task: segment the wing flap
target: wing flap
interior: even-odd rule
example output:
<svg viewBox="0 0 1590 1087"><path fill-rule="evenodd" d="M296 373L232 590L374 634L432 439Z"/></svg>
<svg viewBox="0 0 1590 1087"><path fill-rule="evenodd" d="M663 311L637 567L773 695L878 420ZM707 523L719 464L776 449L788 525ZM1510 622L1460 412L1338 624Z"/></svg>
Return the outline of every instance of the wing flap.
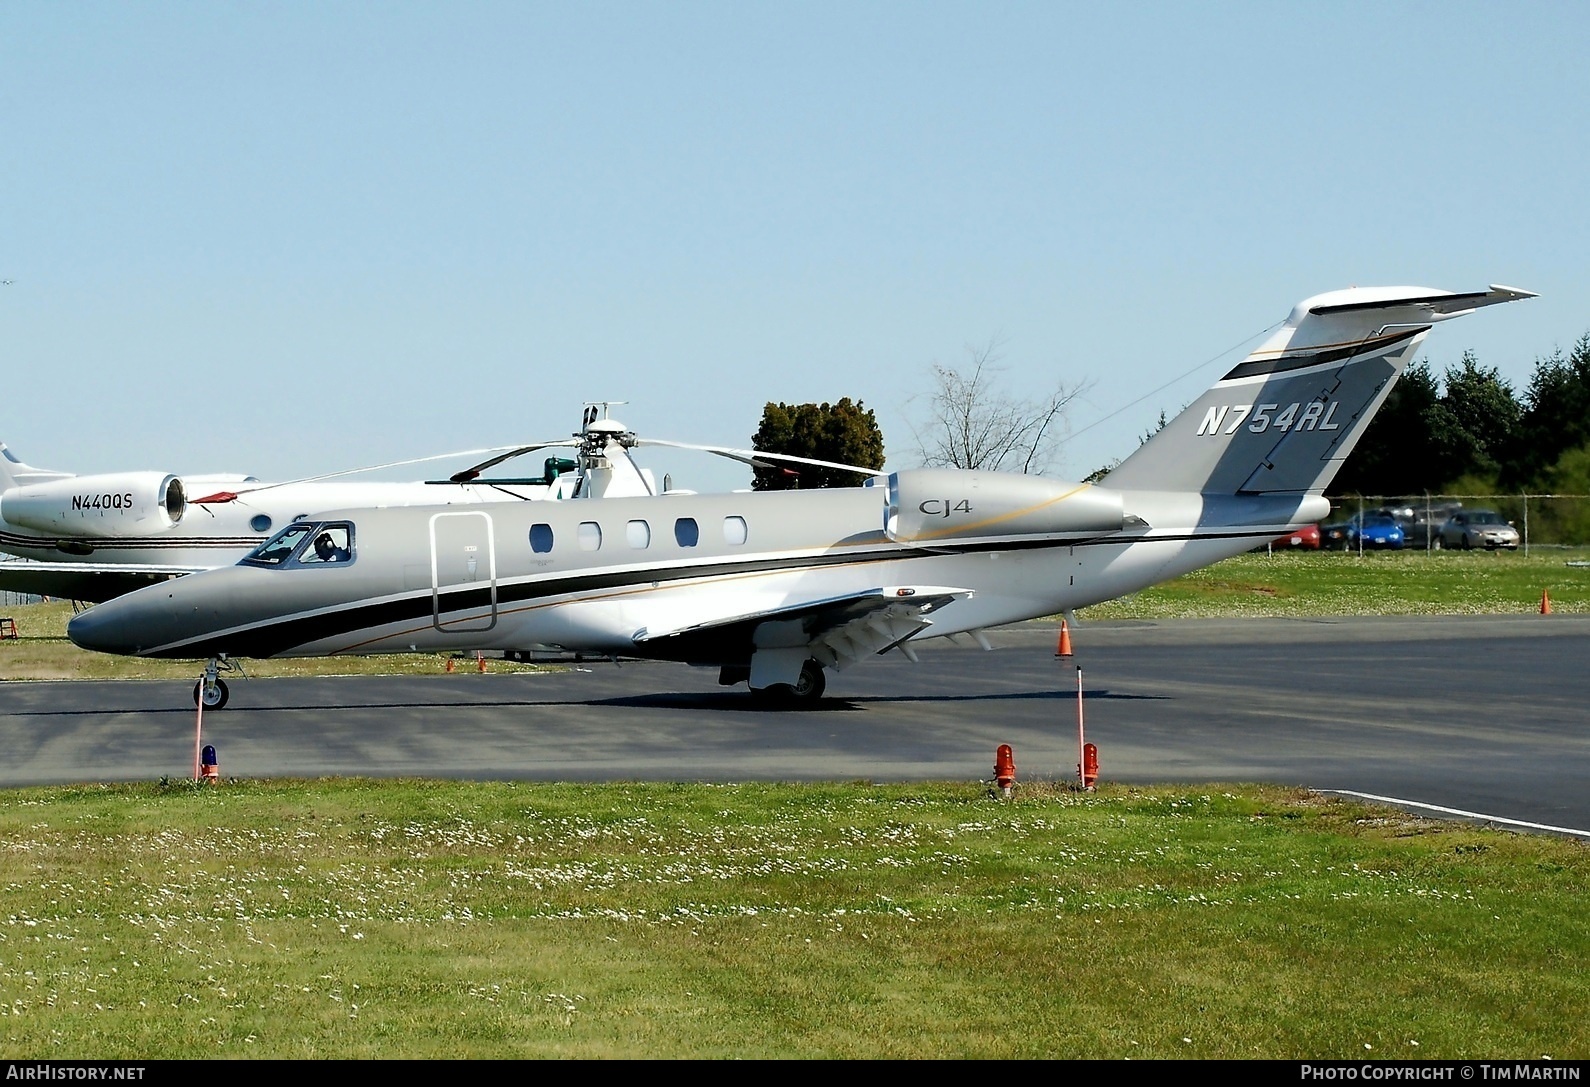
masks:
<svg viewBox="0 0 1590 1087"><path fill-rule="evenodd" d="M887 586L714 620L666 632L640 631L634 638L637 645L662 650L670 643L738 643L753 651L798 649L839 671L859 660L899 645L931 625L930 614L957 600L971 598L974 590L939 586Z"/></svg>
<svg viewBox="0 0 1590 1087"><path fill-rule="evenodd" d="M933 623L922 608L896 602L819 633L808 646L811 656L839 672L865 658L902 645Z"/></svg>

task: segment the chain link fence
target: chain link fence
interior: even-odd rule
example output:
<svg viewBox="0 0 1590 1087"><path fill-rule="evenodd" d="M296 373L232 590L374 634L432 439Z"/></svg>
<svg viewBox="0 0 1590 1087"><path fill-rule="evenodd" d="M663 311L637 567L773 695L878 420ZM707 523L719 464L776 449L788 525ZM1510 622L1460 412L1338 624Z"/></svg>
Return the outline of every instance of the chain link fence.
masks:
<svg viewBox="0 0 1590 1087"><path fill-rule="evenodd" d="M1579 547L1590 545L1590 495L1580 494L1429 494L1414 496L1329 496L1333 508L1327 524L1361 523L1365 517L1380 511L1389 514L1403 531L1403 547L1422 549L1462 546L1462 537L1451 522L1453 514L1461 512L1471 516L1488 510L1518 530L1518 548L1527 554L1530 548Z"/></svg>

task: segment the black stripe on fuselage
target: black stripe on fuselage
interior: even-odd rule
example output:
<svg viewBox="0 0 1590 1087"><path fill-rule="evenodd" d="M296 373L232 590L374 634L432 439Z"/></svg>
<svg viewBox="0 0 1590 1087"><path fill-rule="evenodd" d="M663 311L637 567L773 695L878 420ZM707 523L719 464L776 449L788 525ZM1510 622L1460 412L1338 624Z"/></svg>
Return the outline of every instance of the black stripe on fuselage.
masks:
<svg viewBox="0 0 1590 1087"><path fill-rule="evenodd" d="M871 564L947 554L966 554L1156 542L1233 539L1271 540L1279 533L1271 527L1260 530L1192 533L1132 538L1101 537L1072 541L1007 541L924 548L892 546L885 550L744 560L705 565L635 568L496 585L497 608L566 596L580 597L654 583L680 583L752 573L856 564ZM354 602L335 610L266 621L256 626L224 635L155 649L144 656L179 659L207 658L222 655L255 658L273 657L307 644L393 624L435 618L432 594L418 595L374 603ZM441 613L444 617L491 607L491 586L445 590L440 596ZM638 646L634 655L644 655Z"/></svg>
<svg viewBox="0 0 1590 1087"><path fill-rule="evenodd" d="M0 548L22 548L40 551L58 551L67 547L97 551L168 549L251 549L265 541L266 536L234 537L127 537L59 536L43 537L0 531Z"/></svg>
<svg viewBox="0 0 1590 1087"><path fill-rule="evenodd" d="M1428 325L1340 348L1297 355L1283 355L1273 359L1244 361L1232 369L1222 380L1227 380L1288 372L1344 360L1374 352L1384 352L1396 344L1419 335L1428 330Z"/></svg>

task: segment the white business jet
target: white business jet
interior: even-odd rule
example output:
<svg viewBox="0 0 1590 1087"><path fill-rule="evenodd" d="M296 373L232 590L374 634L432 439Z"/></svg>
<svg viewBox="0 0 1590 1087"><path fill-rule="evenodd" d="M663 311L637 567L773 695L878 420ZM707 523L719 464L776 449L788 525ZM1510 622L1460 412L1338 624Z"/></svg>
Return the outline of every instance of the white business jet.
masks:
<svg viewBox="0 0 1590 1087"><path fill-rule="evenodd" d="M827 673L893 649L914 660L913 642L965 633L981 641L984 629L1105 601L1233 556L1327 515L1327 487L1433 324L1532 293L1496 285L1471 294L1408 287L1343 289L1302 301L1267 340L1096 485L984 471L906 470L852 488L611 499L603 502L345 510L291 525L235 565L140 590L83 612L69 623L70 639L89 650L164 658L222 661L230 658L453 651L514 651L539 646L715 666L721 681L779 700L817 699ZM327 532L348 552L345 561L324 562L314 545Z"/></svg>

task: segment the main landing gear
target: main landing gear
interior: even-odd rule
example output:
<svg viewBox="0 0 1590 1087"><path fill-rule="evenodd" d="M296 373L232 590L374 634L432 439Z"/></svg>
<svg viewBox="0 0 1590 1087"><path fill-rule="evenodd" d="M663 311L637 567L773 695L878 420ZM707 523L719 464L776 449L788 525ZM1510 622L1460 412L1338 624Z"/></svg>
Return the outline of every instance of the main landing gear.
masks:
<svg viewBox="0 0 1590 1087"><path fill-rule="evenodd" d="M816 659L808 659L803 666L799 677L794 684L773 684L763 688L751 688L751 694L759 701L770 705L807 706L815 705L821 698L826 688L826 676L822 665Z"/></svg>
<svg viewBox="0 0 1590 1087"><path fill-rule="evenodd" d="M241 666L224 657L212 658L207 661L203 677L194 685L193 696L195 705L211 711L223 709L229 701L229 688L225 680L219 677L220 671L236 671L241 673Z"/></svg>

